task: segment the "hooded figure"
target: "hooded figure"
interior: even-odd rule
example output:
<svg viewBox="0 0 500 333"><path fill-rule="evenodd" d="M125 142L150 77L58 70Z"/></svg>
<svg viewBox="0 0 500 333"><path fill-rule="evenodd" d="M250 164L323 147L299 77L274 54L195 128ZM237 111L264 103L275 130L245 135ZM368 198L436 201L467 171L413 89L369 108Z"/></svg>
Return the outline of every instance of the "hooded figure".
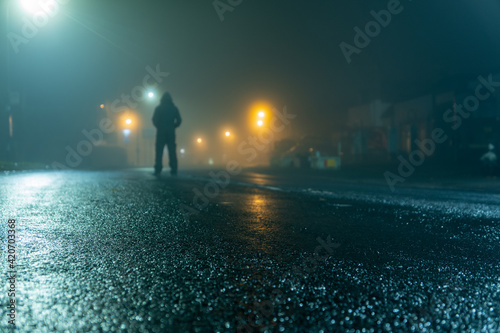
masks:
<svg viewBox="0 0 500 333"><path fill-rule="evenodd" d="M483 164L483 169L486 175L488 176L492 176L495 174L495 170L497 165L497 156L494 151L495 148L493 144L490 143L488 146L488 152L483 155L482 154L481 161Z"/></svg>
<svg viewBox="0 0 500 333"><path fill-rule="evenodd" d="M174 104L171 95L167 92L161 97L160 105L156 107L152 120L154 125L157 129L155 153L155 163L154 167L155 171L154 175L160 175L162 168L162 161L164 146L166 145L168 149L169 159L169 165L171 169L171 175L176 175L178 163L176 154L175 129L181 125L181 119L178 108Z"/></svg>

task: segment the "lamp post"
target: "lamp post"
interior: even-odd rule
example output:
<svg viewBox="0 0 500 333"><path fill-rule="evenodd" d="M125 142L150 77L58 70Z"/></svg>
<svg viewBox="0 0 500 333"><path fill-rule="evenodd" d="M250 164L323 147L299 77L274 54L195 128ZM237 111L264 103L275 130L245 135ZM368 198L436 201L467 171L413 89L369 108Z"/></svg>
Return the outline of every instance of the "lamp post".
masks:
<svg viewBox="0 0 500 333"><path fill-rule="evenodd" d="M143 150L142 157L144 160L144 164L148 164L149 159L153 160L154 156L154 142L153 140L155 131L151 123L146 120L151 119L152 115L152 111L155 105L158 101L158 93L154 87L150 87L145 91L145 95L143 97L143 103L141 103L140 114L142 120L141 124L141 128L137 128L137 134L138 146ZM138 150L138 164L142 164L139 158L139 147Z"/></svg>
<svg viewBox="0 0 500 333"><path fill-rule="evenodd" d="M0 147L1 151L0 152L3 155L5 151L5 157L9 160L14 158L13 153L13 139L14 133L13 114L12 110L10 93L11 89L10 82L10 70L11 66L10 57L10 48L9 39L7 38L5 39L6 43L5 47L6 53L6 62L1 64L6 66L4 74L6 73L4 82L2 82L2 88L6 89L0 92L0 96L5 96L7 101L6 105L0 106L7 108L4 110L0 110L2 113L6 111L7 118L2 117L0 121L8 120L8 124L2 125L4 129L7 125L9 130L9 134L6 138L6 142L5 146ZM8 33L10 29L10 2L6 1L3 5L5 8L5 32Z"/></svg>
<svg viewBox="0 0 500 333"><path fill-rule="evenodd" d="M118 121L119 126L122 130L125 148L129 157L129 161L136 161L136 164L139 164L139 139L140 119L140 115L134 110L126 110L119 116ZM133 157L134 149L133 144L131 144L131 139L136 141L135 144L135 158Z"/></svg>
<svg viewBox="0 0 500 333"><path fill-rule="evenodd" d="M223 145L223 154L222 159L223 163L227 163L226 162L230 157L229 158L230 148L230 144L233 140L234 135L233 134L231 131L227 130L224 133L223 140L224 144Z"/></svg>
<svg viewBox="0 0 500 333"><path fill-rule="evenodd" d="M135 125L135 134L136 140L135 138L136 144L136 163L138 167L140 165L140 161L139 150L140 152L139 145L139 141L140 137L139 133L139 129L137 124L133 124ZM132 119L131 118L127 118L125 121L125 122L128 127L132 127L133 123ZM130 129L129 130L130 132Z"/></svg>
<svg viewBox="0 0 500 333"><path fill-rule="evenodd" d="M195 139L196 153L199 159L199 162L197 162L201 165L205 163L206 163L206 149L207 147L205 138L200 136Z"/></svg>

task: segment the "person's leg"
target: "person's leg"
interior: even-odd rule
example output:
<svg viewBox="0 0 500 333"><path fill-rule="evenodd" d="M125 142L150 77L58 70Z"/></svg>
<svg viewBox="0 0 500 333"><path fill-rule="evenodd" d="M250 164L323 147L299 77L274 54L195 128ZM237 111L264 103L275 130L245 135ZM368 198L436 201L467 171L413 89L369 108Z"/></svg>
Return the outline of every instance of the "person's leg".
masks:
<svg viewBox="0 0 500 333"><path fill-rule="evenodd" d="M157 134L156 138L155 151L155 163L154 167L155 171L155 174L160 174L162 169L162 164L163 152L165 144L164 140L161 136Z"/></svg>
<svg viewBox="0 0 500 333"><path fill-rule="evenodd" d="M172 175L176 175L177 174L178 164L176 153L176 145L175 140L172 140L168 142L167 143L169 158L169 164L171 169L171 173Z"/></svg>

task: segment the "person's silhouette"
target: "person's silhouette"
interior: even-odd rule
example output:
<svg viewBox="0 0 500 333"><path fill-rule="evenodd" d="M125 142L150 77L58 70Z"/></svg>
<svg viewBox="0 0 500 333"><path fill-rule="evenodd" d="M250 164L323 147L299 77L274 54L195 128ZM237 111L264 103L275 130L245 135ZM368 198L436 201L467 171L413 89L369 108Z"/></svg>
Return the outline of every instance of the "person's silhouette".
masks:
<svg viewBox="0 0 500 333"><path fill-rule="evenodd" d="M169 165L171 169L171 175L176 175L178 166L176 151L175 133L175 129L180 126L182 120L181 119L178 108L174 104L171 96L167 91L162 97L160 103L156 108L152 120L154 125L157 129L156 141L154 173L157 176L161 174L162 168L162 160L164 147L167 145L169 157Z"/></svg>

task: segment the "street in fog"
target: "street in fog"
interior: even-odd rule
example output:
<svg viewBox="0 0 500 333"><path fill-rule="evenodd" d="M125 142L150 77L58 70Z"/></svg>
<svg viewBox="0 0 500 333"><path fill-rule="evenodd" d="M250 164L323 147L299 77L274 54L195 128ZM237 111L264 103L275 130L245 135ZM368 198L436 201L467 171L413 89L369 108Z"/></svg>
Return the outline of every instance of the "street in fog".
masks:
<svg viewBox="0 0 500 333"><path fill-rule="evenodd" d="M0 332L135 332L500 332L500 46L500 1L414 0L341 1L231 0L195 1L9 0L0 2L0 202Z"/></svg>
<svg viewBox="0 0 500 333"><path fill-rule="evenodd" d="M54 171L6 172L0 176L1 216L16 220L16 332L126 331L131 332L352 332L365 328L367 332L499 331L500 327L499 195L476 189L430 188L424 184L403 187L393 194L384 183L334 180L324 174L294 175L245 171L226 182L215 182L207 170L181 171L178 177L153 178L151 169L133 169L126 171ZM197 192L203 194L207 183L218 190L205 206L193 203ZM2 319L7 316L7 282L0 293ZM0 230L1 240L7 239L7 226ZM2 259L7 257L6 242L2 242ZM0 330L7 331L8 323L2 320Z"/></svg>

